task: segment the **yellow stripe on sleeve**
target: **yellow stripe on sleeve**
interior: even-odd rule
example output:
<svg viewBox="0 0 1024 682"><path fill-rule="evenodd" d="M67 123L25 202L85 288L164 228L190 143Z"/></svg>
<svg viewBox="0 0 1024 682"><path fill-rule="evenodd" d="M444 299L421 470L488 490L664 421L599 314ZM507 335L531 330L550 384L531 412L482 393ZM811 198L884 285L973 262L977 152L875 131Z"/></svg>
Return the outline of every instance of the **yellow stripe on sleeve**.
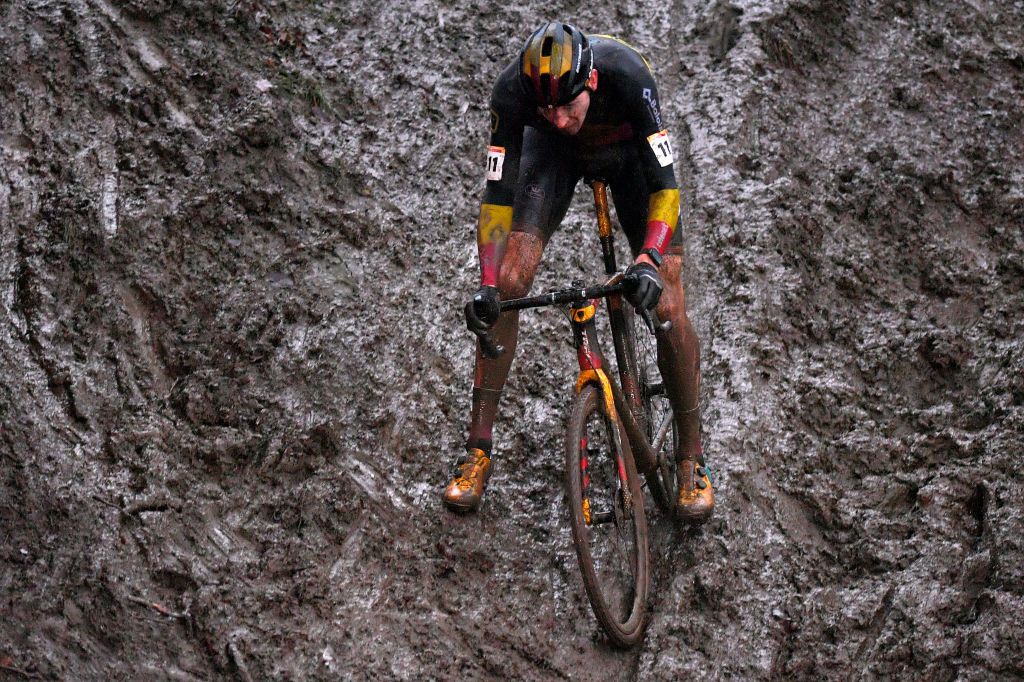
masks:
<svg viewBox="0 0 1024 682"><path fill-rule="evenodd" d="M513 211L512 206L498 205L485 203L481 206L478 224L478 244L490 244L504 241L510 231Z"/></svg>
<svg viewBox="0 0 1024 682"><path fill-rule="evenodd" d="M656 221L665 223L674 231L677 225L679 213L679 189L665 189L651 194L649 199L648 218L648 222Z"/></svg>

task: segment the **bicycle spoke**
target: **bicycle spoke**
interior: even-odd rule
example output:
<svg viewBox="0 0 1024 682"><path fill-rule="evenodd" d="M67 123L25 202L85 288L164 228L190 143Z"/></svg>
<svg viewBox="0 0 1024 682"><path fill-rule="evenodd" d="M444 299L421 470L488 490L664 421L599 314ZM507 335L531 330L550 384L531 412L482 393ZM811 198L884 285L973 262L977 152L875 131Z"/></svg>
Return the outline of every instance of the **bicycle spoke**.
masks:
<svg viewBox="0 0 1024 682"><path fill-rule="evenodd" d="M629 496L624 490L620 474L621 463L613 448L614 428L607 418L594 419L588 444L598 448L588 450L588 473L592 478L589 486L591 498L591 547L594 569L600 578L602 597L620 620L627 620L634 605L637 565L632 502L626 503Z"/></svg>
<svg viewBox="0 0 1024 682"><path fill-rule="evenodd" d="M664 445L666 436L672 425L673 414L669 411L663 418L652 445L653 450L660 455L663 444Z"/></svg>
<svg viewBox="0 0 1024 682"><path fill-rule="evenodd" d="M633 552L628 548L632 548L633 544L632 540L627 535L627 530L617 523L616 529L620 542L613 543L621 561L621 565L631 567L629 572L631 579L635 574L635 560L633 557Z"/></svg>

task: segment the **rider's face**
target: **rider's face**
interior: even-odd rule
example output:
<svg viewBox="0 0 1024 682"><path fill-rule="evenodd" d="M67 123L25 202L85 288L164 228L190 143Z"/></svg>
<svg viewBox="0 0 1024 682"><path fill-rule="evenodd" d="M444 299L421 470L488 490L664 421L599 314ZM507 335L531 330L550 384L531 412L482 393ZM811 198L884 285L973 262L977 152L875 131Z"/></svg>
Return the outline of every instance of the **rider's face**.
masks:
<svg viewBox="0 0 1024 682"><path fill-rule="evenodd" d="M540 115L548 121L560 133L571 136L577 134L582 126L590 103L590 92L585 90L566 105L538 108Z"/></svg>
<svg viewBox="0 0 1024 682"><path fill-rule="evenodd" d="M591 91L596 90L598 79L597 68L591 70L586 89L571 101L564 105L549 107L538 107L538 113L544 118L559 132L565 135L576 135L580 130L584 122L591 101Z"/></svg>

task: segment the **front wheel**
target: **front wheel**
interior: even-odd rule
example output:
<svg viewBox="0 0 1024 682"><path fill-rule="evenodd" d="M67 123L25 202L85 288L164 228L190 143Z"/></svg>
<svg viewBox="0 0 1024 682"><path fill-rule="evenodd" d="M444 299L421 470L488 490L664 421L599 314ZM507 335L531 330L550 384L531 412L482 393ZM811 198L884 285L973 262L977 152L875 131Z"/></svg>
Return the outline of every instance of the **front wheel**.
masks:
<svg viewBox="0 0 1024 682"><path fill-rule="evenodd" d="M631 647L641 640L645 628L649 572L648 539L642 492L632 456L622 445L624 436L619 426L606 412L601 391L592 384L584 387L574 401L568 427L566 446L566 486L573 537L585 587L595 615L612 642L619 646Z"/></svg>

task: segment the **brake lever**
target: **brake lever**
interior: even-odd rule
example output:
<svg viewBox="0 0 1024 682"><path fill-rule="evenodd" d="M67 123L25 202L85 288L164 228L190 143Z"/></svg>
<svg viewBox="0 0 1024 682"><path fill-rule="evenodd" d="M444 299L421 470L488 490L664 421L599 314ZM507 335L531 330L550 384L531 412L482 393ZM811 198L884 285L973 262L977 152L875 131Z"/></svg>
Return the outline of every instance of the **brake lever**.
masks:
<svg viewBox="0 0 1024 682"><path fill-rule="evenodd" d="M643 319L650 333L654 335L656 331L666 332L672 329L673 325L671 320L659 321L655 311L644 308L639 308L638 311Z"/></svg>
<svg viewBox="0 0 1024 682"><path fill-rule="evenodd" d="M476 332L472 332L478 337L481 350L484 356L490 359L495 359L501 356L505 351L505 347L499 344L494 343L486 332Z"/></svg>

